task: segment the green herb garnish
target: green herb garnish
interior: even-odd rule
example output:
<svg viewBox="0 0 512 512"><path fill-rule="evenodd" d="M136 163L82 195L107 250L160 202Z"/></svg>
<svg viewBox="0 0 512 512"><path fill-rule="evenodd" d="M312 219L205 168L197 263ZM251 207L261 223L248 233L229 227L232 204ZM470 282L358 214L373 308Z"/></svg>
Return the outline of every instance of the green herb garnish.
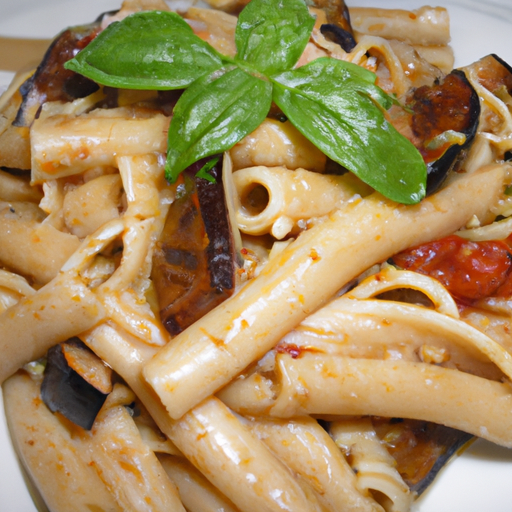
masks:
<svg viewBox="0 0 512 512"><path fill-rule="evenodd" d="M211 182L211 183L215 183L216 181L214 177L210 174L210 171L216 166L220 159L220 157L215 157L207 162L196 174L197 177L204 179Z"/></svg>
<svg viewBox="0 0 512 512"><path fill-rule="evenodd" d="M139 12L110 25L64 66L101 84L120 88L157 90L186 89L176 104L169 130L166 177L172 183L185 168L197 161L227 150L259 126L266 117L274 101L297 129L328 156L351 171L376 190L392 200L406 204L418 203L424 196L426 188L426 166L420 154L411 142L396 131L385 118L384 112L396 101L375 85L376 75L356 65L330 58L321 58L305 66L293 69L306 47L315 21L302 0L252 0L239 15L235 36L237 54L234 59L219 53L196 35L184 20L175 13L159 11Z"/></svg>

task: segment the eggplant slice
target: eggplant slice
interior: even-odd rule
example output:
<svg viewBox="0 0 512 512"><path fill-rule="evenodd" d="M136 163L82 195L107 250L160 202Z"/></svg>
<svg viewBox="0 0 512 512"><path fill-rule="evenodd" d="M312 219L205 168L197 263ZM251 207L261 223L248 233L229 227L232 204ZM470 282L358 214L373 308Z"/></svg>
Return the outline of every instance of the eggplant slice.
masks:
<svg viewBox="0 0 512 512"><path fill-rule="evenodd" d="M499 94L499 89L504 88L509 95L512 95L512 67L497 55L495 54L491 54L484 57L470 66L468 67L476 69L480 83L487 89L494 94Z"/></svg>
<svg viewBox="0 0 512 512"><path fill-rule="evenodd" d="M36 71L20 88L23 101L13 125L16 126L29 127L37 116L42 105L48 101L59 101L68 102L78 98L86 97L100 88L96 83L74 72L65 69L63 64L72 58L92 40L96 37L100 29L99 21L89 25L67 29L58 36L51 44Z"/></svg>
<svg viewBox="0 0 512 512"><path fill-rule="evenodd" d="M323 10L326 16L328 23L321 25L320 30L325 37L341 46L343 50L349 53L357 44L355 40L353 31L350 20L350 15L347 6L343 0L312 0L312 4L316 7Z"/></svg>
<svg viewBox="0 0 512 512"><path fill-rule="evenodd" d="M422 155L427 167L427 195L434 193L443 183L449 173L460 169L478 130L481 110L479 97L463 71L456 69L441 79L436 79L432 85L425 85L411 90L405 99L405 109L394 105L388 112L390 121L400 133L409 138Z"/></svg>
<svg viewBox="0 0 512 512"><path fill-rule="evenodd" d="M435 192L442 184L450 172L460 169L478 130L481 110L479 97L462 70L454 70L441 81L430 87L421 87L413 91L406 105L413 111L412 128L414 134L421 142L417 147L423 155L427 165L427 195ZM499 97L503 93L512 97L512 67L495 54L489 54L467 68L476 70L479 82L492 93Z"/></svg>
<svg viewBox="0 0 512 512"><path fill-rule="evenodd" d="M412 129L414 134L421 142L418 148L422 154L427 165L427 194L432 194L440 187L450 172L458 170L466 155L478 130L480 114L480 101L478 95L463 72L459 70L454 70L442 80L430 87L424 86L415 90L407 102L407 107L413 111L412 120Z"/></svg>
<svg viewBox="0 0 512 512"><path fill-rule="evenodd" d="M216 182L194 176L205 162L201 161L185 171L182 175L182 182L178 186L177 198L171 206L161 238L156 245L153 261L152 279L158 296L162 321L169 333L176 335L230 296L235 289L236 253L222 182L222 157L210 173Z"/></svg>
<svg viewBox="0 0 512 512"><path fill-rule="evenodd" d="M421 495L432 483L440 471L449 461L455 455L474 439L473 435L457 430L425 421L396 419L373 418L373 423L378 435L385 445L389 452L397 462L397 470L410 488L417 496Z"/></svg>
<svg viewBox="0 0 512 512"><path fill-rule="evenodd" d="M78 74L64 68L64 63L70 59L96 36L100 29L100 20L91 24L68 29L59 34L50 45L37 69L27 78L11 96L2 108L0 114L4 119L4 123L0 123L0 167L27 171L31 169L29 128L38 115L43 104L48 101L61 101L66 102L89 95L100 88L96 83Z"/></svg>
<svg viewBox="0 0 512 512"><path fill-rule="evenodd" d="M41 385L41 398L50 411L59 413L77 425L87 430L91 429L97 416L107 397L112 386L108 386L105 390L105 380L111 384L112 372L101 360L76 337L64 343L54 346L48 351L47 360L43 381ZM80 371L81 368L86 368L89 375L99 374L103 376L101 385L97 387L89 382L93 382L89 377L88 381L77 371L73 367ZM78 356L78 352L83 352L82 356Z"/></svg>

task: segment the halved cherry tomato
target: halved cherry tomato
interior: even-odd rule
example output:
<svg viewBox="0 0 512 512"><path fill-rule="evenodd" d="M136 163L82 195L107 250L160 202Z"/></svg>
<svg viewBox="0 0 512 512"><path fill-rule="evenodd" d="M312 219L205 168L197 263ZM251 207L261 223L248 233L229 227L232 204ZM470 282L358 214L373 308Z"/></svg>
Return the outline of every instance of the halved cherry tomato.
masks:
<svg viewBox="0 0 512 512"><path fill-rule="evenodd" d="M398 267L428 275L439 280L450 292L455 298L463 301L480 299L503 293L507 289L512 290L512 286L506 286L508 278L512 271L512 256L510 246L505 241L493 241L477 242L469 241L455 235L448 237L410 249L394 256L392 260Z"/></svg>

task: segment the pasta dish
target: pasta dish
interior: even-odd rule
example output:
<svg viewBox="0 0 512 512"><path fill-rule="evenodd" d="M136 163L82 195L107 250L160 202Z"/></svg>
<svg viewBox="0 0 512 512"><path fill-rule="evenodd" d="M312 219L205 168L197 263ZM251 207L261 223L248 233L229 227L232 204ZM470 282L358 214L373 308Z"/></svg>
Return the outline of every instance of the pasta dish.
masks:
<svg viewBox="0 0 512 512"><path fill-rule="evenodd" d="M0 99L0 376L10 434L21 461L42 502L52 512L75 510L191 511L408 512L452 455L476 437L512 448L512 166L512 67L497 54L482 55L473 63L455 70L447 10L428 6L411 11L358 7L322 0L209 0L209 9L192 6L174 12L163 0L125 0L118 11L102 14L93 23L63 30L53 41L38 68L20 71Z"/></svg>

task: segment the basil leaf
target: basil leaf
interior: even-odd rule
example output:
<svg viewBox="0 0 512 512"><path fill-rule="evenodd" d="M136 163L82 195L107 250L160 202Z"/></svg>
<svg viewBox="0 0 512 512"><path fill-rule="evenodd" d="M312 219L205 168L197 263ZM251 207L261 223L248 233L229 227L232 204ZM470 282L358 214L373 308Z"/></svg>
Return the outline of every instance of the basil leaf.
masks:
<svg viewBox="0 0 512 512"><path fill-rule="evenodd" d="M411 142L403 136L387 121L381 108L373 99L383 106L389 106L394 100L361 75L360 71L352 72L348 64L334 59L320 58L303 67L271 77L275 87L273 99L296 128L328 156L354 173L362 180L390 199L405 204L415 204L425 196L426 184L426 166L421 155Z"/></svg>
<svg viewBox="0 0 512 512"><path fill-rule="evenodd" d="M237 59L250 65L260 72L266 74L271 74L287 70L294 66L302 54L311 34L315 21L309 12L303 0L252 0L243 10L240 14L235 33L235 40L238 52Z"/></svg>
<svg viewBox="0 0 512 512"><path fill-rule="evenodd" d="M184 88L204 74L220 68L222 64L221 56L208 44L195 35L189 25L176 13L164 11L147 11L133 14L118 22L112 23L71 60L66 63L65 67L83 75L101 84L121 88L166 90Z"/></svg>
<svg viewBox="0 0 512 512"><path fill-rule="evenodd" d="M212 73L199 79L186 90L176 104L168 135L168 151L166 167L166 178L173 183L181 171L199 159L226 151L261 124L270 110L272 94L272 87L270 83L250 75L239 68L235 67Z"/></svg>

